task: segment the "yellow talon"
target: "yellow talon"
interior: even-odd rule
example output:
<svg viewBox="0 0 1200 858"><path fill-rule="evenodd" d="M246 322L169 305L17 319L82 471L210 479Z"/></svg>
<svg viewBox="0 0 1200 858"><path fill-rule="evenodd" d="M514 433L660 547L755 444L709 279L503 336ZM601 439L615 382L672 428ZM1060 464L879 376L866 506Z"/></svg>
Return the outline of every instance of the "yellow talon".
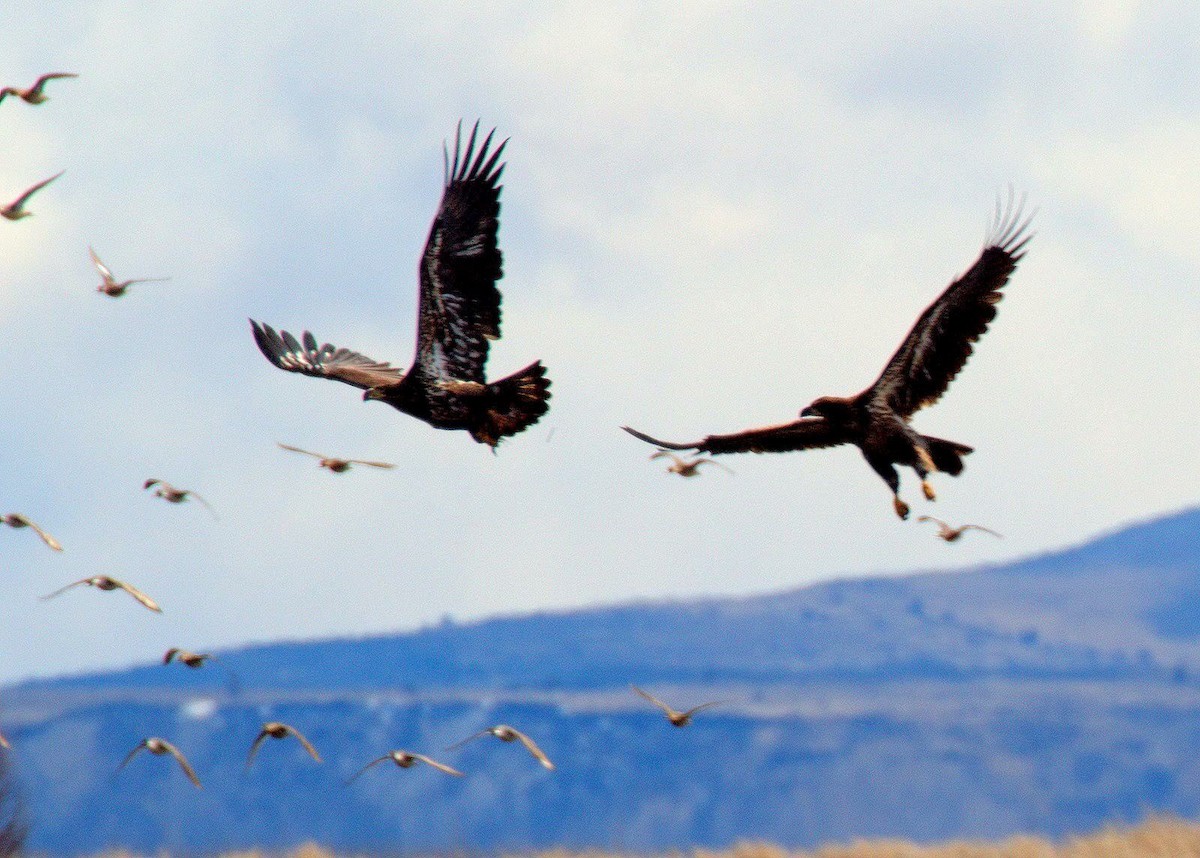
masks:
<svg viewBox="0 0 1200 858"><path fill-rule="evenodd" d="M930 501L936 500L936 494L931 484L926 481L922 481L921 485L925 498Z"/></svg>
<svg viewBox="0 0 1200 858"><path fill-rule="evenodd" d="M903 500L896 496L893 502L895 511L900 518L904 521L909 516L910 508Z"/></svg>

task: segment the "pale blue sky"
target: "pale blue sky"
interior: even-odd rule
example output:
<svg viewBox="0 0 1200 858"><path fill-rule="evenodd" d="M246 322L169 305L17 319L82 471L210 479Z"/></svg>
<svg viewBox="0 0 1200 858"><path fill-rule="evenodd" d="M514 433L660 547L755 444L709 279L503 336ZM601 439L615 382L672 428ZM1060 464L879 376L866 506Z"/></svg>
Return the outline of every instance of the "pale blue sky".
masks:
<svg viewBox="0 0 1200 858"><path fill-rule="evenodd" d="M34 218L0 225L0 315L8 342L0 376L3 511L23 511L60 537L67 551L54 556L27 533L0 529L8 607L0 633L0 679L150 660L171 644L197 649L266 639L395 631L438 620L634 599L767 591L848 574L958 566L1030 554L1197 500L1194 396L1200 317L1200 108L1191 82L1200 41L1200 9L1189 3L860 3L815 12L790 3L603 4L340 4L315 17L286 2L15 2L0 8L0 81L24 86L45 70L79 71L80 79L51 83L47 104L0 103L0 197L65 168L65 177L33 199ZM256 352L247 315L407 366L415 332L416 264L442 185L441 143L461 116L509 136L500 238L505 257L504 339L492 350L491 374L505 374L541 357L555 383L551 414L492 456L462 433L441 433L339 385L279 373ZM737 475L671 478L619 424L682 439L790 419L816 395L853 393L870 382L922 308L977 256L995 198L1011 185L1029 194L1037 232L990 333L945 400L914 420L920 430L976 446L962 478L935 477L941 500L926 505L906 472L902 489L917 513L983 522L1007 534L944 546L920 525L895 520L886 489L853 449L727 460ZM80 590L43 605L37 595L97 572L130 579L164 604L159 618L114 595ZM396 471L332 475L274 447L276 440L347 456L395 460ZM173 276L113 302L95 293L88 244L121 276ZM139 488L152 475L200 491L222 514L158 503Z"/></svg>

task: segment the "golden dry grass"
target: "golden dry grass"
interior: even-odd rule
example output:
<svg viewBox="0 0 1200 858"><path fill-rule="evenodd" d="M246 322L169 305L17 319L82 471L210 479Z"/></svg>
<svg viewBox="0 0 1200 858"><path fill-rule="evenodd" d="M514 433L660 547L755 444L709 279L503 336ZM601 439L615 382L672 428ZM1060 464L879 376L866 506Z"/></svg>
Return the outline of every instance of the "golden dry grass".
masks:
<svg viewBox="0 0 1200 858"><path fill-rule="evenodd" d="M673 852L655 856L636 853L617 853L600 850L575 851L560 849L504 854L498 858L1200 858L1200 823L1171 816L1155 816L1134 827L1110 827L1091 835L1075 837L1056 843L1041 837L1015 836L999 842L955 841L929 846L918 845L904 840L864 840L845 845L824 846L814 851L792 851L770 843L742 842L727 850L694 849L689 852ZM219 858L345 858L310 841L291 851L281 852L254 850L223 853ZM127 851L108 851L96 858L139 858ZM170 858L165 852L156 858Z"/></svg>

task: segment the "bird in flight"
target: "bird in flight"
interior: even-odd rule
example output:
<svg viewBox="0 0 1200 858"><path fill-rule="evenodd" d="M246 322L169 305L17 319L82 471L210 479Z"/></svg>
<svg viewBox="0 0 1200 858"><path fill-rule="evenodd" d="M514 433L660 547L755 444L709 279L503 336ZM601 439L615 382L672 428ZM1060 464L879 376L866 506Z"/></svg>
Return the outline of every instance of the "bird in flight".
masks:
<svg viewBox="0 0 1200 858"><path fill-rule="evenodd" d="M0 749L8 750L11 749L11 745L10 741L6 738L2 732L0 732Z"/></svg>
<svg viewBox="0 0 1200 858"><path fill-rule="evenodd" d="M206 661L215 658L211 654L205 653L196 653L186 650L172 647L165 652L162 661L163 665L169 665L173 660L179 662L189 668L196 669L201 668Z"/></svg>
<svg viewBox="0 0 1200 858"><path fill-rule="evenodd" d="M684 711L677 711L663 701L635 685L631 684L632 690L662 710L665 715L672 725L676 727L683 727L689 724L694 714L700 711L715 705L719 705L726 701L710 701L693 707Z"/></svg>
<svg viewBox="0 0 1200 858"><path fill-rule="evenodd" d="M43 92L45 86L48 81L57 79L76 78L80 75L73 73L55 72L46 74L38 78L32 86L24 90L13 87L6 87L0 90L0 103L9 95L19 98L27 103L33 105L41 104L49 99Z"/></svg>
<svg viewBox="0 0 1200 858"><path fill-rule="evenodd" d="M466 429L476 441L494 447L505 437L516 434L537 422L548 409L550 383L539 360L510 376L489 383L484 376L490 341L500 338L501 295L495 283L502 277L502 256L497 244L500 185L504 164L498 162L507 141L490 150L494 129L476 150L477 121L464 150L460 148L461 123L456 137L453 161L445 149L445 187L441 204L434 218L421 261L416 354L408 373L345 348L319 344L306 330L299 341L290 333L250 320L257 345L269 361L283 370L340 381L364 390L363 399L382 401L435 427L449 430Z"/></svg>
<svg viewBox="0 0 1200 858"><path fill-rule="evenodd" d="M460 777L464 776L463 772L436 761L424 755L411 753L401 750L393 750L367 764L345 782L348 784L354 781L369 769L378 764L390 760L395 763L398 767L407 769L413 767L416 763L421 762L447 774Z"/></svg>
<svg viewBox="0 0 1200 858"><path fill-rule="evenodd" d="M685 478L699 476L699 466L706 464L711 464L724 470L731 474L733 473L732 469L713 459L706 457L697 457L687 460L667 450L663 449L655 452L648 458L652 461L662 458L669 458L671 462L666 472L677 474Z"/></svg>
<svg viewBox="0 0 1200 858"><path fill-rule="evenodd" d="M925 310L875 382L855 397L819 397L799 413L801 420L727 435L712 435L692 443L667 443L626 426L625 431L646 442L671 450L694 450L710 454L745 452L783 452L830 447L848 443L858 446L868 463L892 490L894 511L902 520L909 516L909 506L899 497L899 478L894 465L910 466L919 476L925 498L935 500L935 491L926 477L937 470L956 476L963 470L962 456L974 451L970 446L918 433L908 422L917 411L938 401L971 356L973 347L995 316L1002 289L1026 251L1030 218L1022 218L1022 204L1013 205L1012 195L1003 209L999 202L983 252L971 268L952 284Z"/></svg>
<svg viewBox="0 0 1200 858"><path fill-rule="evenodd" d="M89 247L89 253L93 264L102 278L102 282L96 287L98 292L114 298L123 296L130 285L138 283L151 282L165 282L171 278L142 278L117 281L111 271L99 258L93 248Z"/></svg>
<svg viewBox="0 0 1200 858"><path fill-rule="evenodd" d="M154 495L174 504L180 504L190 497L193 498L206 508L215 519L219 518L214 509L202 496L191 490L179 489L164 481L152 477L144 482L143 491L155 486L159 486L154 490Z"/></svg>
<svg viewBox="0 0 1200 858"><path fill-rule="evenodd" d="M250 767L260 747L267 738L282 739L290 735L296 738L312 758L318 763L322 762L321 758L313 745L299 731L287 724L280 722L265 722L252 745L247 756L246 769Z"/></svg>
<svg viewBox="0 0 1200 858"><path fill-rule="evenodd" d="M348 470L355 464L385 469L391 469L397 467L393 464L385 462L329 457L289 445L277 442L279 447L285 450L307 455L318 459L319 467L328 469L334 473L342 473Z"/></svg>
<svg viewBox="0 0 1200 858"><path fill-rule="evenodd" d="M446 748L447 751L452 750L484 736L491 735L505 742L519 741L534 758L545 768L552 771L556 767L546 755L530 737L518 730L508 725L500 724L483 730L464 739Z"/></svg>
<svg viewBox="0 0 1200 858"><path fill-rule="evenodd" d="M157 756L169 755L174 758L190 781L198 788L203 788L194 770L184 755L171 743L164 739L156 737L150 737L143 740L127 755L122 763L118 766L117 771L123 769L140 751L145 750Z"/></svg>
<svg viewBox="0 0 1200 858"><path fill-rule="evenodd" d="M56 551L63 551L62 546L57 539L20 513L10 513L0 516L0 522L15 529L28 528L32 529L48 547Z"/></svg>
<svg viewBox="0 0 1200 858"><path fill-rule="evenodd" d="M25 205L34 194L61 176L66 171L64 170L30 187L16 199L0 209L0 216L12 221L16 221L34 214L24 209Z"/></svg>
<svg viewBox="0 0 1200 858"><path fill-rule="evenodd" d="M968 523L958 527L953 527L938 518L926 515L918 516L917 522L934 522L938 528L937 536L947 542L956 542L967 530L977 530L1002 538L1001 534L982 526Z"/></svg>
<svg viewBox="0 0 1200 858"><path fill-rule="evenodd" d="M92 586L103 591L123 590L145 607L154 612L162 613L161 609L157 603L144 593L135 587L119 580L108 576L94 576L74 582L40 598L44 600L49 600L77 586L84 585Z"/></svg>

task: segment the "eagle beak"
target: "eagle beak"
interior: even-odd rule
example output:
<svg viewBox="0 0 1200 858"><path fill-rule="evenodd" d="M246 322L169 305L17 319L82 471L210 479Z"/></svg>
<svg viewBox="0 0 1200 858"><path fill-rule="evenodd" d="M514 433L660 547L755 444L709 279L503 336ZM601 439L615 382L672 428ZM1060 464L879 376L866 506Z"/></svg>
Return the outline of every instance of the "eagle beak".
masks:
<svg viewBox="0 0 1200 858"><path fill-rule="evenodd" d="M819 416L815 410L810 406L806 406L800 413L799 417L815 417Z"/></svg>

